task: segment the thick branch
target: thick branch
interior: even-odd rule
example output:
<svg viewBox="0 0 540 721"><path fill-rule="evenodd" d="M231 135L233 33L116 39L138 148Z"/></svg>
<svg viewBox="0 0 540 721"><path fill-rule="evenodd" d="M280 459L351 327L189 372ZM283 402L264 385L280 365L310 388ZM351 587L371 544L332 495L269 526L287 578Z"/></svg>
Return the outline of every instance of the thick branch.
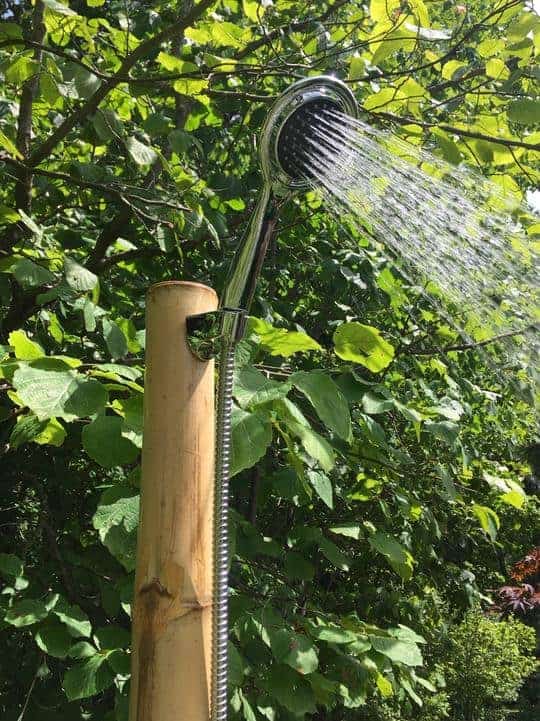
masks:
<svg viewBox="0 0 540 721"><path fill-rule="evenodd" d="M32 130L32 110L34 99L37 93L39 84L39 74L36 73L24 83L20 98L16 144L19 151L24 158L29 156ZM28 169L20 168L17 174L18 178L15 188L16 207L29 212L31 204L32 174ZM42 0L37 0L33 10L31 38L32 42L40 44L43 40L45 33L45 26L43 21L44 7ZM34 60L39 64L42 60L42 49L36 48L34 52Z"/></svg>

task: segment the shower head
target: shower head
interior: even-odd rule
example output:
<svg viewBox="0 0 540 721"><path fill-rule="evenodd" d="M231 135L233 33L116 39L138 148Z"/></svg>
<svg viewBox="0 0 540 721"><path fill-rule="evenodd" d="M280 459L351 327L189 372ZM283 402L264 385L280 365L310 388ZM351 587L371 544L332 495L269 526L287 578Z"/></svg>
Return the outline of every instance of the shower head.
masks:
<svg viewBox="0 0 540 721"><path fill-rule="evenodd" d="M275 194L282 195L292 190L304 190L310 187L310 173L308 160L308 153L313 150L312 141L317 141L318 131L323 126L322 115L326 113L338 112L354 117L358 116L358 108L353 94L343 82L331 76L319 76L302 79L290 86L277 100L271 108L260 134L260 159L265 182L271 185Z"/></svg>
<svg viewBox="0 0 540 721"><path fill-rule="evenodd" d="M319 76L302 79L290 86L277 100L271 108L261 131L259 152L264 182L259 199L244 237L237 249L221 299L221 308L249 310L257 281L270 240L274 232L281 198L286 198L291 192L309 189L313 182L309 169L308 154L312 149L311 140L315 141L318 136L318 128L324 127L321 115L325 111L342 113L354 117L358 116L358 108L353 94L343 82L331 76Z"/></svg>

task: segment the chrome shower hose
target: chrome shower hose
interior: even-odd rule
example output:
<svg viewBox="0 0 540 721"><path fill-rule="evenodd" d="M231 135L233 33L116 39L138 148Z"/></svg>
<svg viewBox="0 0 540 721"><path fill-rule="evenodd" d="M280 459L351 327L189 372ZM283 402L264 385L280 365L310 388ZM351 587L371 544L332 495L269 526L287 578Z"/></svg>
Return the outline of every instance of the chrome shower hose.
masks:
<svg viewBox="0 0 540 721"><path fill-rule="evenodd" d="M226 721L228 708L227 690L228 680L228 585L229 563L229 534L228 525L230 462L232 448L231 425L233 379L234 372L235 342L225 339L221 345L219 360L217 395L215 483L214 536L214 609L213 618L212 721Z"/></svg>

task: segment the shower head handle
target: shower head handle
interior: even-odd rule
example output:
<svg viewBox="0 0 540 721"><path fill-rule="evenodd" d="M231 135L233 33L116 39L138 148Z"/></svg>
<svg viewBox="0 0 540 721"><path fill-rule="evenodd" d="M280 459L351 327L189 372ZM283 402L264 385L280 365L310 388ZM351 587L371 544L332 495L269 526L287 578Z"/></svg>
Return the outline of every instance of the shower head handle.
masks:
<svg viewBox="0 0 540 721"><path fill-rule="evenodd" d="M256 206L243 237L239 244L230 268L220 302L220 328L218 335L233 343L240 339L245 319L252 302L261 268L270 242L275 230L279 207L295 192L307 190L313 186L313 178L309 173L308 162L310 150L317 137L318 121L324 112L340 113L354 117L358 117L358 106L352 93L346 84L332 76L316 76L302 79L290 86L273 104L261 130L259 142L259 154L263 178L263 184ZM196 342L191 340L197 334L200 348L205 324L216 328L216 318L210 324L194 316L192 320L188 319L188 338L193 351ZM207 347L211 348L216 344L209 342Z"/></svg>

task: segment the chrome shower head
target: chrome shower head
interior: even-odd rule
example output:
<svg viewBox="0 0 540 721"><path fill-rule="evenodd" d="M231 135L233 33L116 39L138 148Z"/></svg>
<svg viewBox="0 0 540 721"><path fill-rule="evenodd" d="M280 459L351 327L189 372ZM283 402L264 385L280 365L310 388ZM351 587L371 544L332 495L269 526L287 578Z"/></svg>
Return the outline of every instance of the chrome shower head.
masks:
<svg viewBox="0 0 540 721"><path fill-rule="evenodd" d="M260 160L265 181L271 185L275 194L282 195L292 190L304 190L310 187L310 175L308 155L313 149L311 141L317 141L317 130L323 126L322 113L338 112L354 117L358 116L358 107L353 94L343 82L331 76L317 76L299 80L288 88L277 100L271 108L262 129L260 137Z"/></svg>
<svg viewBox="0 0 540 721"><path fill-rule="evenodd" d="M322 126L321 112L326 111L336 111L354 117L358 116L358 108L353 94L343 82L331 76L318 76L300 80L289 87L277 100L271 108L261 131L259 150L264 182L258 202L245 235L236 252L221 300L221 308L249 310L267 248L275 229L280 199L295 191L308 190L314 183L309 171L308 154L312 147L310 140L317 138L317 128Z"/></svg>

